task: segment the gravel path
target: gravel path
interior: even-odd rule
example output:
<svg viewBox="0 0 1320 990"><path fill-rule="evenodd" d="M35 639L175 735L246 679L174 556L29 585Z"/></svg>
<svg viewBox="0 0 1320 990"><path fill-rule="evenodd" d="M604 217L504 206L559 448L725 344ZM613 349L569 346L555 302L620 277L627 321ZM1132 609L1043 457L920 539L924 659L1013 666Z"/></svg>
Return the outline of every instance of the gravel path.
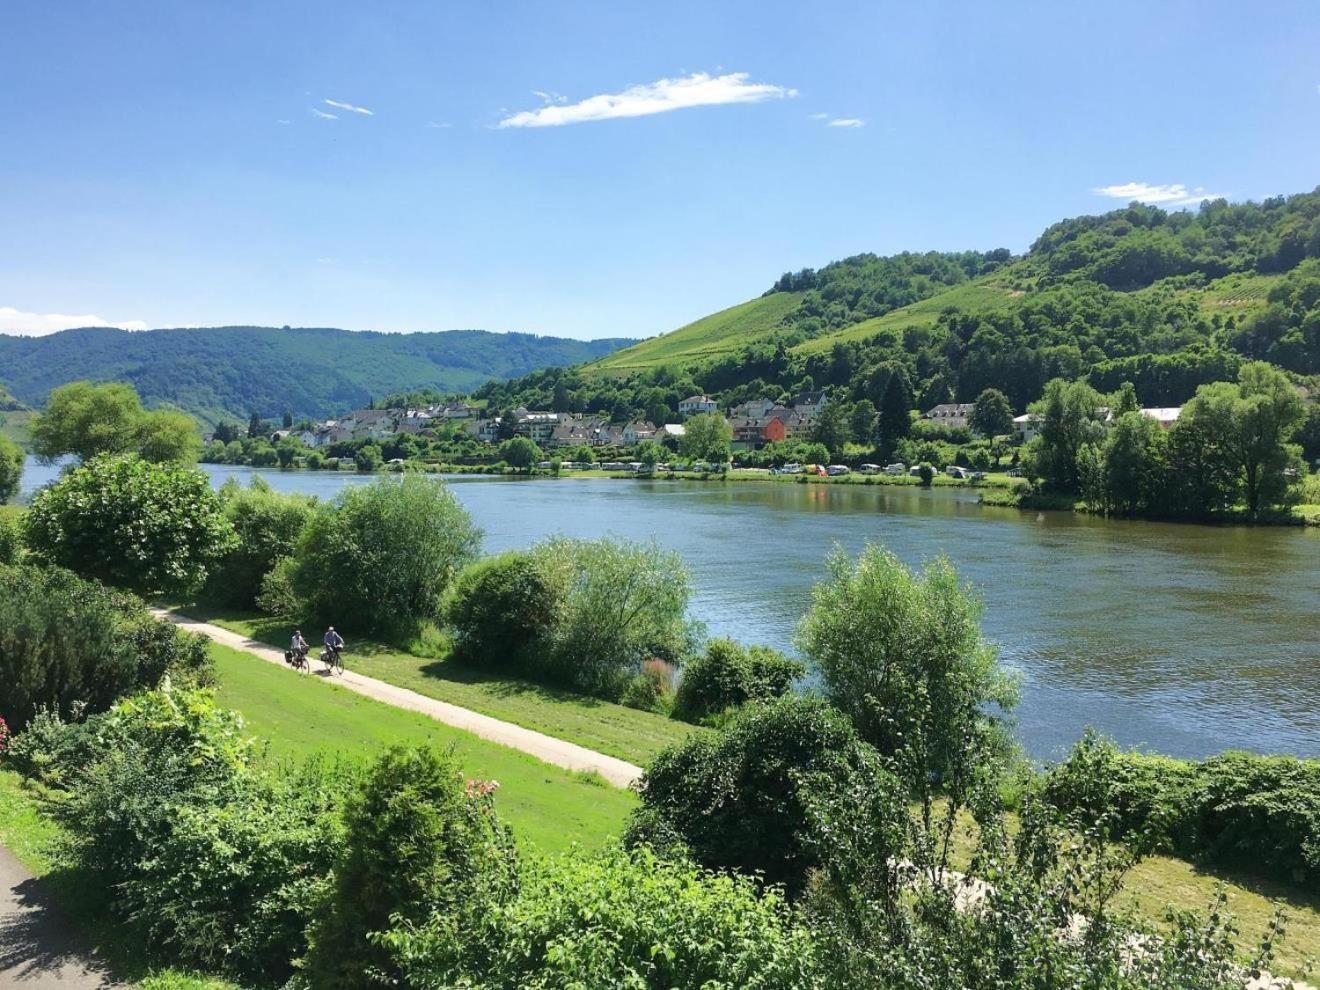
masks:
<svg viewBox="0 0 1320 990"><path fill-rule="evenodd" d="M642 770L637 766L566 741L454 705L348 670L332 679L349 690L399 708L424 714L440 722L471 733L481 738L525 752L547 763L574 771L594 771L614 786L626 788L640 778ZM282 652L221 627L164 610L152 610L159 617L214 641L287 669ZM312 655L311 667L320 667ZM289 676L303 676L289 669Z"/></svg>
<svg viewBox="0 0 1320 990"><path fill-rule="evenodd" d="M6 848L0 846L0 988L19 990L106 990L121 986L112 981L71 926L51 904L40 881L31 875Z"/></svg>

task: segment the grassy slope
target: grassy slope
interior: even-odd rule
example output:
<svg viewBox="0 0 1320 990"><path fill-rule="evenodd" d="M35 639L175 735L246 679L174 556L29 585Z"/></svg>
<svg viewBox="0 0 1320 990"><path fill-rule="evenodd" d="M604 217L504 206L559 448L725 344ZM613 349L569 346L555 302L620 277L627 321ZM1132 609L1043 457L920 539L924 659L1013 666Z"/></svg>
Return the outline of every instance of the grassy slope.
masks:
<svg viewBox="0 0 1320 990"><path fill-rule="evenodd" d="M390 647L354 639L350 642L347 663L357 672L451 703L642 765L664 748L698 729L663 716L462 666L454 661L416 656ZM287 644L289 624L246 614L190 607L188 613L281 649Z"/></svg>
<svg viewBox="0 0 1320 990"><path fill-rule="evenodd" d="M5 436L21 445L26 446L29 440L29 423L33 414L29 411L6 411L0 413L0 435Z"/></svg>
<svg viewBox="0 0 1320 990"><path fill-rule="evenodd" d="M587 367L592 370L610 373L628 373L675 363L686 365L710 360L738 350L768 336L788 312L795 308L801 298L802 293L772 293L734 306L701 319L664 335L646 340L597 360Z"/></svg>
<svg viewBox="0 0 1320 990"><path fill-rule="evenodd" d="M497 808L513 828L521 846L556 852L574 843L591 846L621 832L624 818L637 801L634 795L541 762L516 750L490 743L416 713L403 711L361 696L319 678L300 675L214 643L212 647L220 675L219 703L241 712L254 736L269 743L270 756L280 758L320 752L352 759L369 758L390 745L427 743L453 749L466 775L501 782Z"/></svg>

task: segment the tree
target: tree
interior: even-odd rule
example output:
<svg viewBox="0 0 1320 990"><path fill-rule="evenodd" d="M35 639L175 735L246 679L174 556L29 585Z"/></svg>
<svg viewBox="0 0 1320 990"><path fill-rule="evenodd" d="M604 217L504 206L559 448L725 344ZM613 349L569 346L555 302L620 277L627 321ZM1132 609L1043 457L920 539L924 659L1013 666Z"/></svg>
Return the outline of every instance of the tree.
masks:
<svg viewBox="0 0 1320 990"><path fill-rule="evenodd" d="M34 419L31 427L34 453L48 461L68 454L86 460L104 454L137 453L148 461L194 463L202 451L196 420L182 411L162 409L150 412L144 410L134 386L119 382L95 383L78 380L52 390L45 409Z"/></svg>
<svg viewBox="0 0 1320 990"><path fill-rule="evenodd" d="M826 403L816 415L809 431L810 440L826 447L832 456L841 454L850 438L847 412L842 403L837 401Z"/></svg>
<svg viewBox="0 0 1320 990"><path fill-rule="evenodd" d="M235 531L238 540L217 563L207 582L205 594L223 603L247 609L254 607L264 579L280 560L287 558L294 552L302 530L315 508L315 499L309 496L277 493L257 476L248 488L242 488L233 479L220 488L219 496L226 517Z"/></svg>
<svg viewBox="0 0 1320 990"><path fill-rule="evenodd" d="M797 680L805 675L805 665L768 647L757 645L747 647L728 639L716 639L709 642L705 653L689 661L684 668L683 677L675 696L672 716L695 724L755 701L768 701L786 694Z"/></svg>
<svg viewBox="0 0 1320 990"><path fill-rule="evenodd" d="M656 442L648 440L642 442L638 445L637 456L645 471L649 473L653 472L660 460L661 448Z"/></svg>
<svg viewBox="0 0 1320 990"><path fill-rule="evenodd" d="M354 461L356 470L361 473L372 473L379 470L383 462L383 456L380 447L374 443L366 443L355 454Z"/></svg>
<svg viewBox="0 0 1320 990"><path fill-rule="evenodd" d="M882 447L888 454L900 440L911 434L911 414L914 404L910 380L906 370L901 364L892 362L882 367L888 375L883 390L880 394L878 417L876 429Z"/></svg>
<svg viewBox="0 0 1320 990"><path fill-rule="evenodd" d="M527 472L538 463L542 456L539 446L529 438L521 436L517 436L504 442L500 449L501 458L512 467Z"/></svg>
<svg viewBox="0 0 1320 990"><path fill-rule="evenodd" d="M534 672L539 656L546 650L561 617L567 596L566 572L543 566L544 559L529 551L510 551L471 563L459 573L442 600L442 618L454 635L454 657L479 668Z"/></svg>
<svg viewBox="0 0 1320 990"><path fill-rule="evenodd" d="M14 496L19 490L25 459L25 454L21 447L4 435L0 435L0 505Z"/></svg>
<svg viewBox="0 0 1320 990"><path fill-rule="evenodd" d="M987 438L1009 434L1013 429L1013 417L1012 408L1006 396L997 389L989 388L982 391L975 401L969 420L969 427L976 433Z"/></svg>
<svg viewBox="0 0 1320 990"><path fill-rule="evenodd" d="M1135 387L1131 381L1124 381L1111 398L1112 415L1116 419L1130 412L1139 412L1140 404Z"/></svg>
<svg viewBox="0 0 1320 990"><path fill-rule="evenodd" d="M798 626L797 645L820 676L826 697L852 720L862 738L876 747L915 794L926 794L929 781L938 780L946 790L970 787L1007 744L1002 720L1016 702L1016 682L998 665L996 650L982 638L979 623L982 605L969 588L962 586L950 562L941 556L916 575L886 549L869 544L855 562L839 547L828 559L829 578L814 587L811 607Z"/></svg>
<svg viewBox="0 0 1320 990"><path fill-rule="evenodd" d="M395 746L379 756L360 791L351 797L344 810L346 837L332 875L332 886L310 929L306 971L311 985L329 990L354 990L377 983L398 984L399 969L388 948L375 938L398 925L425 922L437 914L455 913L468 901L512 881L515 861L511 834L493 810L493 786L466 781L451 755L441 755L426 747L407 749Z"/></svg>
<svg viewBox="0 0 1320 990"><path fill-rule="evenodd" d="M271 432L269 425L262 419L258 413L254 411L250 417L247 433L248 439L254 439L258 437L268 437Z"/></svg>
<svg viewBox="0 0 1320 990"><path fill-rule="evenodd" d="M145 593L184 593L196 590L235 541L233 531L204 472L175 465L152 464L135 456L97 457L64 475L59 481L37 494L24 520L26 545L39 558L105 581Z"/></svg>
<svg viewBox="0 0 1320 990"><path fill-rule="evenodd" d="M293 428L294 419L292 411L287 409L283 412L282 421L282 428L286 430Z"/></svg>
<svg viewBox="0 0 1320 990"><path fill-rule="evenodd" d="M1184 409L1174 430L1186 432L1232 480L1253 519L1263 509L1281 501L1291 482L1284 470L1298 466L1298 450L1290 442L1306 415L1300 394L1283 372L1261 361L1243 365L1236 384L1222 382L1201 386Z"/></svg>
<svg viewBox="0 0 1320 990"><path fill-rule="evenodd" d="M731 455L732 429L724 417L715 412L693 415L686 421L684 434L679 443L680 451L687 459L718 465L728 464Z"/></svg>
<svg viewBox="0 0 1320 990"><path fill-rule="evenodd" d="M1155 420L1138 412L1130 411L1119 417L1105 442L1103 456L1103 508L1122 513L1150 513L1161 514L1169 509L1165 495L1171 487L1166 451L1167 435Z"/></svg>
<svg viewBox="0 0 1320 990"><path fill-rule="evenodd" d="M451 491L441 481L411 473L398 478L387 478L343 490L333 502L320 504L301 532L289 580L309 617L365 632L409 633L420 621L437 618L441 597L454 575L477 555L482 535Z"/></svg>
<svg viewBox="0 0 1320 990"><path fill-rule="evenodd" d="M138 451L145 460L161 463L173 462L193 464L197 461L201 452L201 440L196 421L186 413L174 410L157 410L143 414L138 431Z"/></svg>
<svg viewBox="0 0 1320 990"><path fill-rule="evenodd" d="M848 426L852 436L858 443L869 444L876 434L877 418L877 409L870 399L860 399L853 405L848 418Z"/></svg>
<svg viewBox="0 0 1320 990"><path fill-rule="evenodd" d="M802 893L810 871L822 864L823 848L813 841L809 808L813 792L881 787L894 793L898 790L877 766L873 755L845 716L820 698L796 695L741 709L719 733L689 735L684 741L660 753L647 768L639 787L642 803L629 822L628 841L663 848L677 844L705 868L760 874L768 884L783 884L791 897Z"/></svg>
<svg viewBox="0 0 1320 990"><path fill-rule="evenodd" d="M1046 386L1042 399L1032 404L1029 410L1039 421L1039 432L1028 447L1028 468L1031 475L1042 479L1059 490L1073 492L1078 490L1077 458L1083 444L1098 443L1104 438L1106 412L1103 397L1087 383L1052 379Z"/></svg>

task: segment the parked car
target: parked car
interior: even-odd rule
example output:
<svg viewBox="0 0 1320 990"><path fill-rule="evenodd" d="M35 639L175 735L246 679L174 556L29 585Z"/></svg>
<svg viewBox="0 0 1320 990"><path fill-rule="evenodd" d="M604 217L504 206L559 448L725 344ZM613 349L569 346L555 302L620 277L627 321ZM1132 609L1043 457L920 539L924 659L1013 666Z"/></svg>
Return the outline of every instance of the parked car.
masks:
<svg viewBox="0 0 1320 990"><path fill-rule="evenodd" d="M887 475L891 475L900 476L906 473L907 469L906 465L901 462L897 462L886 466L884 470Z"/></svg>
<svg viewBox="0 0 1320 990"><path fill-rule="evenodd" d="M881 468L878 464L865 463L859 466L860 473L866 475L872 475L880 473Z"/></svg>
<svg viewBox="0 0 1320 990"><path fill-rule="evenodd" d="M785 474L797 474L803 471L802 465L796 462L791 462L783 465L780 469L781 472Z"/></svg>
<svg viewBox="0 0 1320 990"><path fill-rule="evenodd" d="M908 474L912 476L920 476L922 472L921 471L921 465L914 465L908 469Z"/></svg>
<svg viewBox="0 0 1320 990"><path fill-rule="evenodd" d="M846 465L829 465L825 472L830 476L843 476L852 473Z"/></svg>

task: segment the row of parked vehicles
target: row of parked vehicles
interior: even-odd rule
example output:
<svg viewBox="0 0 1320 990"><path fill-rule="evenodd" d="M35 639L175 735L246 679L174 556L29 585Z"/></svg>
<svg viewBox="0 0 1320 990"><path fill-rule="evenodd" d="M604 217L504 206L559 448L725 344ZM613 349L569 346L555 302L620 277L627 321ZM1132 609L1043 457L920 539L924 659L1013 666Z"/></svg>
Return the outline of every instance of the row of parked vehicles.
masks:
<svg viewBox="0 0 1320 990"><path fill-rule="evenodd" d="M803 474L834 477L852 474L852 469L845 465L822 465L789 463L779 467L770 469L770 474L787 475ZM857 472L863 475L873 475L884 474L894 476L910 475L921 476L921 465L908 466L900 462L883 466L876 464L866 463L859 466ZM976 481L985 478L985 472L974 471L955 465L950 465L943 471L947 476L959 479Z"/></svg>

